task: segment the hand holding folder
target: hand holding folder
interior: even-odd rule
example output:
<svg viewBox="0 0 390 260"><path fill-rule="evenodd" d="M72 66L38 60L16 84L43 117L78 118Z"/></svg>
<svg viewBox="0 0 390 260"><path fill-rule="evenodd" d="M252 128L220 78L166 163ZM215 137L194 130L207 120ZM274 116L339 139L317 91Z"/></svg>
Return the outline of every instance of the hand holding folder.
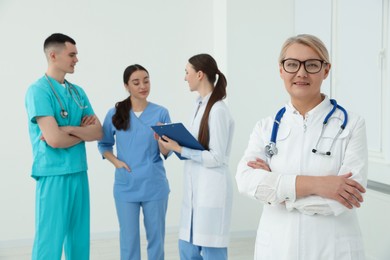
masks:
<svg viewBox="0 0 390 260"><path fill-rule="evenodd" d="M180 146L186 147L192 149L200 150L204 150L204 148L196 139L184 126L182 123L171 123L173 124L168 124L152 126L152 129L161 137L164 135L171 139L176 141ZM175 152L179 159L183 160L188 159L183 157L179 154Z"/></svg>

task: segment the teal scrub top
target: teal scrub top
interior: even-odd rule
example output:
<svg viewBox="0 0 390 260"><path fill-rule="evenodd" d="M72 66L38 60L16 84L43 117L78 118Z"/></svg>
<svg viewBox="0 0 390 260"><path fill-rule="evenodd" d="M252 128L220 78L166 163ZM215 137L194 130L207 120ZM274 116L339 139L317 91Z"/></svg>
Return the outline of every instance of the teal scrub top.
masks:
<svg viewBox="0 0 390 260"><path fill-rule="evenodd" d="M52 116L56 119L58 126L80 126L82 118L87 115L93 115L94 111L85 93L82 88L66 81L65 87L60 84L53 78L43 76L30 86L27 91L25 98L25 104L28 116L28 123L30 139L32 145L33 155L33 162L31 175L35 178L42 176L51 176L69 174L83 171L87 171L87 163L85 142L81 142L71 147L65 148L53 148L44 141L40 140L42 134L35 117ZM61 101L62 105L68 113L67 118L61 118L61 107L59 102L48 81L49 79L58 96Z"/></svg>
<svg viewBox="0 0 390 260"><path fill-rule="evenodd" d="M114 144L116 147L116 155L118 159L126 163L132 171L130 172L123 168L115 169L114 196L116 200L130 202L137 202L167 199L170 190L157 140L154 139L154 132L151 127L159 122L162 123L171 123L168 109L150 102L142 113L138 118L131 109L130 113L130 128L124 131L116 129L112 122L112 117L116 112L115 108L110 109L105 118L103 125L103 137L98 143L98 149L102 155L107 151L113 152Z"/></svg>

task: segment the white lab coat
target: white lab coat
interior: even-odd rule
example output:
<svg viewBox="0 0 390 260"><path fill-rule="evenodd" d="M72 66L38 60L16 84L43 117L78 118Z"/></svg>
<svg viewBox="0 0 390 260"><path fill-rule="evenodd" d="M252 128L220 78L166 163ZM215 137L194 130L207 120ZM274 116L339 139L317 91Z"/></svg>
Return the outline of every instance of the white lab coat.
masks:
<svg viewBox="0 0 390 260"><path fill-rule="evenodd" d="M234 128L234 122L227 107L223 101L218 101L213 106L210 112L209 119L209 151L192 150L188 148L183 147L181 155L190 159L185 161L184 170L184 186L179 237L181 239L190 242L192 233L192 243L195 245L209 247L228 247L229 231L231 219L232 199L232 183L229 171L228 164L231 147ZM198 98L194 115L191 119L191 125L188 127L191 133L197 138L201 119L210 96L209 95L202 99ZM202 101L201 106L197 109L199 101Z"/></svg>
<svg viewBox="0 0 390 260"><path fill-rule="evenodd" d="M266 159L264 147L269 143L273 125L274 117L264 119L257 123L252 132L247 149L238 166L236 179L239 191L264 203L263 210L257 233L255 252L255 259L288 260L323 260L364 259L364 251L362 239L355 209L350 210L338 202L318 196L312 196L296 199L295 188L295 180L297 175L310 175L314 176L337 175L353 172L352 178L365 186L367 181L367 148L365 124L363 119L355 114L348 112L348 122L346 128L337 139L331 151L331 157L312 153L320 134L324 119L332 107L329 100L326 96L323 102L306 114L304 119L294 108L291 103L286 106L286 111L280 123L276 144L279 152L270 159ZM330 120L318 147L319 151L328 151L332 141L344 119L343 114L338 108ZM256 156L267 160L272 172L268 172L260 169L253 169L247 166L247 161L255 160Z"/></svg>

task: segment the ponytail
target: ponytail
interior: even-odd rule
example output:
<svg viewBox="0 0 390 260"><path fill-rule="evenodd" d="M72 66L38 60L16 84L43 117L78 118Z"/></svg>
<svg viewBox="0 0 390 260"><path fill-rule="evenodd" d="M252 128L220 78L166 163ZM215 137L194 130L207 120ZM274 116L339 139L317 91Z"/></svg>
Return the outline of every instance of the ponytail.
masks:
<svg viewBox="0 0 390 260"><path fill-rule="evenodd" d="M202 71L207 76L207 80L214 86L216 80L216 76L218 75L218 79L212 92L207 105L204 113L202 117L199 129L198 140L201 145L207 150L209 150L209 141L210 137L209 130L209 118L210 112L214 104L219 101L224 99L226 96L226 91L227 81L225 75L219 71L217 64L215 60L211 55L207 54L199 54L190 58L189 62L196 71Z"/></svg>
<svg viewBox="0 0 390 260"><path fill-rule="evenodd" d="M225 99L227 94L226 91L227 82L226 78L223 73L218 70L217 75L218 73L218 79L217 84L216 84L205 109L205 111L201 120L198 137L198 140L206 150L209 150L209 118L210 112L214 104L219 101Z"/></svg>
<svg viewBox="0 0 390 260"><path fill-rule="evenodd" d="M116 103L115 107L116 111L112 118L112 122L116 129L121 130L125 130L129 129L130 125L130 111L132 106L130 96L129 97L122 101Z"/></svg>

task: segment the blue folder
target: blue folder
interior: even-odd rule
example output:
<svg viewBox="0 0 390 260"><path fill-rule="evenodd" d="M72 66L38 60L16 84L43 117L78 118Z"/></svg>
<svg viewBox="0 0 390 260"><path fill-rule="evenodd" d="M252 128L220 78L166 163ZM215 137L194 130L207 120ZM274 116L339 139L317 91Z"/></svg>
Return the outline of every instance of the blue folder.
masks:
<svg viewBox="0 0 390 260"><path fill-rule="evenodd" d="M154 131L161 137L164 135L171 139L176 141L180 146L186 147L191 149L200 150L205 150L204 148L196 139L185 127L182 123L172 123L170 124L151 126ZM178 157L182 160L186 160L188 158L183 157L179 154L175 152Z"/></svg>

